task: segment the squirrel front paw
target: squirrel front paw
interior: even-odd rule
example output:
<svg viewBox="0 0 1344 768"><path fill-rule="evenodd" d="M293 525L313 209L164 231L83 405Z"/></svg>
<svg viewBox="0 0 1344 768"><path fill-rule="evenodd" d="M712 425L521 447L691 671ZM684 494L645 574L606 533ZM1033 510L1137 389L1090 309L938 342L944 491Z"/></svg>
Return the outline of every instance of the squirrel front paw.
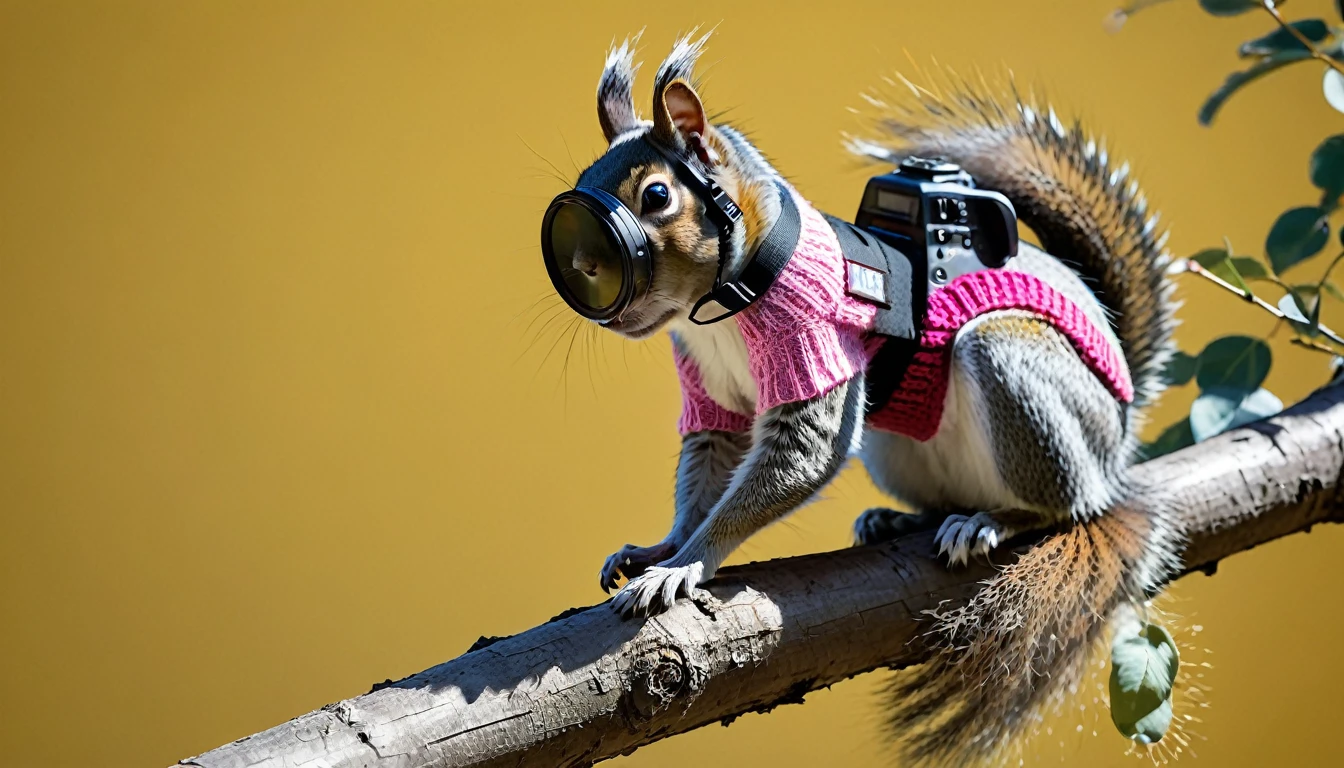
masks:
<svg viewBox="0 0 1344 768"><path fill-rule="evenodd" d="M617 581L622 577L628 580L634 579L651 566L669 558L676 554L677 546L670 542L664 541L648 547L643 547L627 544L606 559L600 573L600 586L606 593L617 587Z"/></svg>
<svg viewBox="0 0 1344 768"><path fill-rule="evenodd" d="M613 599L612 607L624 617L629 618L633 616L646 617L653 616L668 610L679 596L690 596L697 586L706 580L704 563L697 561L684 566L664 565L650 567L645 572L628 582Z"/></svg>

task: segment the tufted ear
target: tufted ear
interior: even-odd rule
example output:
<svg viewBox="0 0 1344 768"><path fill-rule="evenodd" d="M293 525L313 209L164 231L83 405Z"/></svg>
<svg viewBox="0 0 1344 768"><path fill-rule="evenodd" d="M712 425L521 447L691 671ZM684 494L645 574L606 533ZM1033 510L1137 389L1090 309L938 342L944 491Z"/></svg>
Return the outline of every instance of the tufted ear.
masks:
<svg viewBox="0 0 1344 768"><path fill-rule="evenodd" d="M667 145L694 153L707 165L712 165L713 158L706 140L709 126L701 100L691 83L693 67L710 35L706 35L692 41L689 35L681 38L659 68L654 83L654 136Z"/></svg>
<svg viewBox="0 0 1344 768"><path fill-rule="evenodd" d="M610 143L616 136L639 127L640 122L635 110L632 92L634 77L639 67L633 63L634 47L641 35L637 34L632 38L628 38L618 47L613 47L608 54L597 90L598 117L604 137Z"/></svg>

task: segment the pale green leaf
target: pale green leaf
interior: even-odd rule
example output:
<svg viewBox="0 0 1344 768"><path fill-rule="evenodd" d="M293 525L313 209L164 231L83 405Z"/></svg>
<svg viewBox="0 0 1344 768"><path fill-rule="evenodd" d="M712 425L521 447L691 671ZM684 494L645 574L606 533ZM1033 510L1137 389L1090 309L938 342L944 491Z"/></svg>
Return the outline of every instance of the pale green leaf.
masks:
<svg viewBox="0 0 1344 768"><path fill-rule="evenodd" d="M1134 625L1138 632L1118 631L1112 646L1112 665L1109 688L1112 719L1118 730L1127 737L1143 743L1154 743L1165 735L1171 719L1171 695L1180 664L1178 647L1165 629L1153 624Z"/></svg>
<svg viewBox="0 0 1344 768"><path fill-rule="evenodd" d="M1233 389L1213 389L1202 392L1192 405L1189 418L1193 438L1198 443L1223 432L1275 414L1282 410L1282 402L1275 396L1263 388L1250 392Z"/></svg>

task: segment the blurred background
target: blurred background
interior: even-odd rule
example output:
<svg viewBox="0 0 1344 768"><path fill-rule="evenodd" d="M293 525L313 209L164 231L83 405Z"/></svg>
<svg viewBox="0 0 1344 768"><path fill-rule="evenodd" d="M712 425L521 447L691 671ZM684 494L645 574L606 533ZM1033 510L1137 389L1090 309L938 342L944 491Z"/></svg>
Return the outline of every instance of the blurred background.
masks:
<svg viewBox="0 0 1344 768"><path fill-rule="evenodd" d="M1318 200L1305 171L1310 150L1344 121L1322 101L1320 67L1302 65L1238 94L1208 130L1194 119L1201 101L1236 65L1235 46L1270 29L1264 13L1216 20L1184 0L1139 14L1116 36L1102 29L1115 0L920 3L717 3L197 2L0 1L0 741L6 765L161 766L461 654L479 636L520 632L571 606L598 603L597 568L623 542L655 543L670 522L679 399L667 339L631 344L577 325L550 294L536 239L546 202L603 148L593 103L596 78L610 41L645 28L638 102L646 112L651 72L681 30L718 24L703 66L707 104L744 128L819 207L850 216L869 172L842 151L840 131L861 129L859 93L913 59L1014 73L1110 139L1114 154L1128 156L1182 255L1229 240L1254 256L1279 211ZM1330 528L1272 543L1177 584L1168 605L1198 646L1212 707L1196 714L1194 748L1204 765L1340 765L1342 530ZM877 705L881 677L872 675L808 696L807 703L668 740L615 762L622 766L886 764ZM881 500L855 464L816 503L745 545L736 562L845 546L853 516ZM1027 762L1127 765L1126 744L1091 707L1068 716L1028 750ZM1271 319L1186 278L1181 343L1189 351L1226 332L1267 333ZM1278 339L1269 388L1292 402L1325 380L1325 360ZM1192 392L1174 391L1155 415L1151 433L1185 414ZM1291 15L1333 17L1329 2L1300 1Z"/></svg>

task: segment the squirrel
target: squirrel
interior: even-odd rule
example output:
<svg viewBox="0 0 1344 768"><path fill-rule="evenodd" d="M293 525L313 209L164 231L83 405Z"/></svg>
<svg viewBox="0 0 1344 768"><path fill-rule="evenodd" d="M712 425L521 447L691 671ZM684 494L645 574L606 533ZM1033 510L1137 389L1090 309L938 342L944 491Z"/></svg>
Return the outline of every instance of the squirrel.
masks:
<svg viewBox="0 0 1344 768"><path fill-rule="evenodd" d="M1026 729L1041 707L1075 684L1110 612L1155 590L1174 567L1180 533L1156 490L1137 487L1130 475L1142 410L1160 394L1175 321L1165 241L1134 182L1078 124L1066 128L1052 109L1038 110L1011 90L959 84L938 94L912 85L913 103L886 105L883 141L850 140L852 152L890 165L908 156L945 158L967 170L981 187L1003 193L1039 240L996 272L1041 287L1078 312L1133 389L1121 398L1058 323L1029 308L987 311L965 321L940 352L948 379L934 436L923 439L873 426L867 418L865 316L844 293L842 276L814 254L834 250L834 233L740 131L707 117L692 72L707 38L682 37L655 74L652 121L639 118L633 101L634 51L629 39L609 52L597 87L599 122L609 148L579 176L579 184L604 189L636 213L652 247L653 277L647 295L603 327L634 340L670 330L684 397L673 523L667 537L653 546L624 545L603 563L599 583L608 592L627 578L611 605L626 616L654 616L707 580L744 540L806 503L856 454L880 490L916 510L869 509L853 525L858 545L882 542L935 527L937 552L954 568L1025 533L1049 533L1002 570L962 608L938 616L932 636L944 652L896 678L891 718L910 760L948 765L993 756ZM700 168L740 205L744 222L730 236L728 268L743 264L781 214L782 195L791 194L803 218L798 250L787 272L756 305L710 326L690 323L687 312L715 281L720 246L701 201L684 187L663 156L644 137Z"/></svg>

